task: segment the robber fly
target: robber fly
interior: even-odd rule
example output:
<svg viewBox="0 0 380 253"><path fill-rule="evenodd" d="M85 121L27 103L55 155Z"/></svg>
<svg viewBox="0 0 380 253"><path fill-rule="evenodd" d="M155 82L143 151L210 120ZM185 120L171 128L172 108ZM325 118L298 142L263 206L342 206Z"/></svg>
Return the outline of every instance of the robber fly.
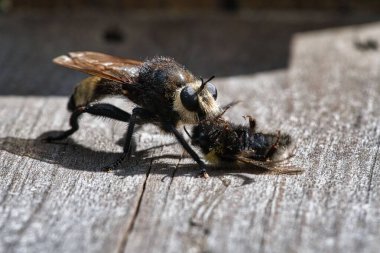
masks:
<svg viewBox="0 0 380 253"><path fill-rule="evenodd" d="M187 69L169 57L158 57L142 62L128 59L124 59L96 52L73 52L66 55L57 57L53 61L59 65L81 71L91 75L78 84L68 103L68 109L72 112L70 120L71 128L57 136L49 136L46 141L51 141L65 139L79 129L78 118L84 113L105 117L125 122L129 122L125 138L123 153L108 169L114 169L129 155L131 142L135 124L152 123L159 126L165 133L172 133L183 147L198 164L202 175L207 176L205 164L187 142L177 128L181 123L196 124L200 121L219 114L220 110L216 102L217 94L217 89L209 82L213 77L205 81L195 76ZM107 96L123 95L138 106L133 109L131 114L110 104L96 102Z"/></svg>
<svg viewBox="0 0 380 253"><path fill-rule="evenodd" d="M290 135L278 133L266 133L256 132L256 122L252 116L245 116L249 121L249 126L236 125L220 117L217 117L211 120L203 120L197 125L193 129L191 134L185 129L190 138L193 145L199 147L205 158L208 162L218 165L231 165L244 166L251 165L263 169L285 173L295 173L303 171L294 167L281 165L281 163L293 156L294 147Z"/></svg>

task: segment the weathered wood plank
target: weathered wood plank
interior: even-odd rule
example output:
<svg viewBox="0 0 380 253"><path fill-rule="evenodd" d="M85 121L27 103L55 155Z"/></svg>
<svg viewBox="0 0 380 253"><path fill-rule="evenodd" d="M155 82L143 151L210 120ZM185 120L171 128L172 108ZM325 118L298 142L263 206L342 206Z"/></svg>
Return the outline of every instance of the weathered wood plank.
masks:
<svg viewBox="0 0 380 253"><path fill-rule="evenodd" d="M379 193L378 187L380 131L380 108L379 99L380 93L379 50L362 51L355 47L356 40L380 40L380 27L378 23L372 25L301 35L295 39L292 66L290 73L290 86L292 90L294 105L293 110L294 116L300 119L299 125L309 125L300 137L308 142L310 151L302 152L301 156L312 154L311 158L304 161L310 168L307 173L312 180L309 187L305 189L307 195L302 199L301 216L304 223L298 227L305 232L298 249L302 251L310 248L333 252L375 252L379 249L380 230L379 201L376 197ZM281 235L275 233L272 239L275 239Z"/></svg>
<svg viewBox="0 0 380 253"><path fill-rule="evenodd" d="M198 252L277 252L288 251L313 252L317 251L332 252L376 252L379 246L379 200L374 197L379 194L378 167L380 136L379 106L378 101L380 97L378 52L359 52L355 47L352 39L354 35L351 28L340 32L330 31L298 37L295 42L293 60L288 83L274 82L280 80L257 77L230 78L216 83L223 94L236 94L246 101L250 98L254 99L244 110L242 104L230 112L230 118L237 119L247 112L254 114L265 128L286 130L298 139L298 148L294 163L306 169L304 174L295 176L253 175L223 171L221 179L215 175L206 183L187 177L174 177L164 206L159 213L150 210L159 205L151 204L162 200L160 192L145 190L137 219L125 252L143 251L148 252L152 247L163 252L191 251ZM376 41L379 37L376 27L368 29L353 29L360 36L365 33ZM154 174L150 174L147 184L156 187L158 181Z"/></svg>
<svg viewBox="0 0 380 253"><path fill-rule="evenodd" d="M142 187L149 167L149 162L139 162L137 167L133 165L136 161L131 161L132 165L123 176L97 171L101 166L111 162L117 156L116 151L120 151L120 147L115 147L114 140L120 137L122 133L102 122L83 124L84 130L75 135L75 140L86 145L74 144L57 145L44 143L34 138L49 130L67 127L67 114L65 110L66 99L58 98L40 98L2 97L0 101L0 117L5 123L1 123L0 154L1 173L0 194L1 203L0 220L1 233L0 252L51 252L86 251L95 252L114 251L122 241L123 234L130 226L142 191Z"/></svg>

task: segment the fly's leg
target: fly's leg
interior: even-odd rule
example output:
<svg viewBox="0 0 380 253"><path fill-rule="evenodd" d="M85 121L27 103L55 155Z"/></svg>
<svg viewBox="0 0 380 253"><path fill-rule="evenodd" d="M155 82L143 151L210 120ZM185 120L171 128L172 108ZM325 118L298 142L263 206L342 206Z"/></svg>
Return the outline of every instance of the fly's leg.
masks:
<svg viewBox="0 0 380 253"><path fill-rule="evenodd" d="M99 116L125 122L128 122L132 116L128 113L119 108L110 104L102 103L98 104L91 104L75 109L70 118L70 124L71 128L69 130L65 131L60 134L56 136L49 136L44 139L49 142L61 140L65 139L74 133L79 129L79 120L80 116L84 113L88 113L92 115Z"/></svg>
<svg viewBox="0 0 380 253"><path fill-rule="evenodd" d="M132 114L129 119L129 123L126 135L125 136L125 141L123 149L123 152L121 156L109 166L104 167L102 170L105 171L115 170L123 161L127 156L129 156L132 139L133 134L136 123L140 124L148 121L152 121L153 115L148 111L142 108L137 107L133 109Z"/></svg>
<svg viewBox="0 0 380 253"><path fill-rule="evenodd" d="M183 147L197 163L199 165L200 171L199 173L201 177L206 178L206 180L209 176L206 170L206 164L202 161L198 155L191 147L186 141L182 135L173 125L169 124L165 127L169 128L167 129L174 134L176 138L180 143Z"/></svg>

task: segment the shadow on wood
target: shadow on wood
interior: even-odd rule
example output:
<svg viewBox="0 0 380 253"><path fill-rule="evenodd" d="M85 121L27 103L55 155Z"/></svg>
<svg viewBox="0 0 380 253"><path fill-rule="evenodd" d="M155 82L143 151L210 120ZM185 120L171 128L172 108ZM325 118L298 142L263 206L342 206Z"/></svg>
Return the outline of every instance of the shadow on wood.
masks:
<svg viewBox="0 0 380 253"><path fill-rule="evenodd" d="M104 151L96 151L75 142L73 139L69 138L64 142L48 143L43 140L46 136L56 133L56 131L49 131L41 135L35 139L29 139L10 137L0 138L0 149L19 156L24 156L44 162L52 164L58 164L69 169L105 173L102 170L103 166L110 164L118 158L120 153ZM151 156L150 151L166 146L177 144L175 143L168 143L133 152L133 156L123 163L122 169L114 171L116 175L124 177L136 174L146 174L147 172L141 169L151 166L152 161L168 158L180 160L184 156L179 154L167 154L156 156ZM232 166L225 166L221 167L213 166L208 166L209 175L219 177L225 175L234 175L243 179L243 185L253 183L252 179L240 173L259 174L279 174L268 171L264 168L254 166L237 168ZM198 167L196 164L186 163L178 165L176 172L174 176L196 176L198 172ZM163 168L155 171L155 173L166 174L167 170L163 169L173 165L166 162L158 163ZM129 169L127 167L133 167L138 169ZM120 144L120 140L116 143Z"/></svg>

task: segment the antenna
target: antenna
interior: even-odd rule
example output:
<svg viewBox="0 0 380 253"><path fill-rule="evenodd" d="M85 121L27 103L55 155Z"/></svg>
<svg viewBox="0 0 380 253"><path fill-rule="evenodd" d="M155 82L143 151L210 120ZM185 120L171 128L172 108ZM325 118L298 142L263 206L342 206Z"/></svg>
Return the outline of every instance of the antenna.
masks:
<svg viewBox="0 0 380 253"><path fill-rule="evenodd" d="M204 81L202 77L200 78L202 82L202 83L198 91L199 94L204 88L206 84L210 81L215 78L215 76L211 76L208 80Z"/></svg>

